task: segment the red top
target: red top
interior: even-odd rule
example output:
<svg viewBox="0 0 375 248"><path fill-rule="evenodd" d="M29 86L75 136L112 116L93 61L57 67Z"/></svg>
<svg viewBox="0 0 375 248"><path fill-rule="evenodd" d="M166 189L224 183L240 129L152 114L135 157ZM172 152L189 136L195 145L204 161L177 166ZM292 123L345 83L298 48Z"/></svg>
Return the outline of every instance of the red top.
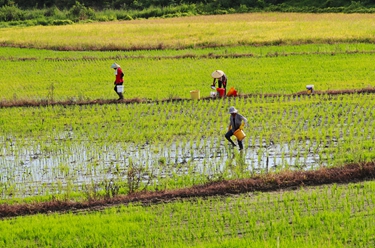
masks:
<svg viewBox="0 0 375 248"><path fill-rule="evenodd" d="M123 72L121 68L119 66L117 69L116 81L115 82L116 84L120 84L124 82L123 79Z"/></svg>

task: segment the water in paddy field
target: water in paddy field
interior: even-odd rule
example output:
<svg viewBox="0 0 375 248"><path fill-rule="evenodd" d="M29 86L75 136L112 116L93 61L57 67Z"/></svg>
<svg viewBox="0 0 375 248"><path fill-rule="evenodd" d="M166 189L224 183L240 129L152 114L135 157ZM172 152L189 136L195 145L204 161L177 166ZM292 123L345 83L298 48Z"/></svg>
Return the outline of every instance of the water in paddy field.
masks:
<svg viewBox="0 0 375 248"><path fill-rule="evenodd" d="M0 148L0 187L2 198L8 198L13 196L22 197L33 195L41 195L62 193L63 189L70 184L81 186L92 184L99 186L101 182L112 180L126 181L129 166L134 166L142 169L141 180L148 181L152 176L154 180L167 177L174 177L182 175L203 175L209 178L219 175L228 169L228 167L235 168L241 166L242 173L252 174L257 173L265 173L286 168L308 170L328 165L326 161L318 155L319 144L308 140L302 141L293 141L283 144L268 144L250 139L244 140L245 149L240 153L237 148L232 148L224 138L216 141L202 140L198 142L174 143L162 145L142 144L143 145L120 143L106 145L86 142L66 144L60 143L58 149L47 144L19 145L14 140Z"/></svg>

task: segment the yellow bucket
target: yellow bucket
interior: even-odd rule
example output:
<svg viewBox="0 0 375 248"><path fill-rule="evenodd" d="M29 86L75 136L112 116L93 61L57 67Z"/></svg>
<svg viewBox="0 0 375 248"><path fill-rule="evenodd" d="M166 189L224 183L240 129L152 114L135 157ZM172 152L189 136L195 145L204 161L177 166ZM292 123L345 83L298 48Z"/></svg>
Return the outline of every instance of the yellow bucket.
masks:
<svg viewBox="0 0 375 248"><path fill-rule="evenodd" d="M192 90L191 92L190 90L191 98L195 100L201 99L200 98L200 91L198 90Z"/></svg>
<svg viewBox="0 0 375 248"><path fill-rule="evenodd" d="M242 141L246 136L246 134L242 131L244 130L238 129L234 132L235 137L236 135L237 140Z"/></svg>

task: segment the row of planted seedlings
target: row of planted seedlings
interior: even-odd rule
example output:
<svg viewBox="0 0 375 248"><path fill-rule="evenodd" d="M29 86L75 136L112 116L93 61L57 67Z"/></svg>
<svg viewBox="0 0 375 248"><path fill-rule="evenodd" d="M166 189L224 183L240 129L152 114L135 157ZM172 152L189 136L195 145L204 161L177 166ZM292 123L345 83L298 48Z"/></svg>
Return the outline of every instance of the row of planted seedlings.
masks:
<svg viewBox="0 0 375 248"><path fill-rule="evenodd" d="M132 204L109 208L102 211L90 211L83 214L77 213L38 215L29 216L22 218L3 219L0 228L2 235L1 243L4 247L32 245L44 247L59 244L65 239L64 245L69 247L74 245L89 246L93 243L107 245L133 247L145 247L158 246L167 247L180 245L184 246L235 247L370 247L374 245L374 232L373 217L375 213L375 182L364 182L356 184L334 185L310 188L306 187L295 191L283 191L262 193L257 192L232 196L187 199L150 205Z"/></svg>
<svg viewBox="0 0 375 248"><path fill-rule="evenodd" d="M363 184L338 186L336 185L298 191L289 191L272 194L246 194L235 197L200 199L193 201L181 201L180 203L151 207L150 211L154 211L155 215L159 217L154 221L148 221L146 230L147 243L164 242L176 243L181 242L192 244L198 240L202 242L222 242L232 239L241 238L242 242L260 245L263 242L278 245L290 245L297 247L301 245L328 244L358 245L374 243L371 233L374 229L371 220L374 210L375 198L372 193L375 189L373 182ZM163 226L163 235L153 232ZM317 239L316 235L320 236L324 235L325 239Z"/></svg>
<svg viewBox="0 0 375 248"><path fill-rule="evenodd" d="M362 50L332 56L330 52L321 54L315 50L324 49L319 45L311 46L260 48L256 48L268 53L273 50L275 55L270 57L262 55L258 58L249 55L253 49L236 51L228 48L216 49L215 53L234 54L231 58L210 58L213 50L204 50L208 57L202 58L194 58L184 57L181 50L179 55L174 59L158 56L124 58L121 54L117 57L110 53L104 58L94 53L86 58L73 52L55 53L48 55L33 56L24 54L23 50L19 50L9 57L4 57L0 62L0 75L7 75L0 78L0 88L2 88L2 102L14 103L26 101L37 102L52 102L57 101L78 102L91 100L116 99L117 95L113 90L113 72L110 67L114 58L124 69L125 75L125 97L132 99L157 99L186 98L190 97L189 91L193 89L200 89L202 95L210 96L210 89L208 85L212 80L210 74L214 68L224 68L230 78L230 85L235 87L239 92L252 93L277 93L288 94L303 91L306 84L315 84L319 90L352 89L371 87L375 79L375 74L369 73L373 62L373 55ZM278 56L278 49L296 49L301 51L291 56ZM25 68L22 72L15 74L8 74L15 68ZM29 78L28 85L23 84L25 77ZM236 57L245 53L250 57ZM199 50L192 50L193 54Z"/></svg>
<svg viewBox="0 0 375 248"><path fill-rule="evenodd" d="M374 189L374 183L367 183L362 185L356 185L325 187L316 189L291 192L282 192L277 194L243 195L232 198L215 198L207 200L198 200L192 203L184 202L177 206L165 204L162 211L169 213L163 218L159 218L157 222L149 222L150 237L149 242L154 238L162 240L166 239L173 243L177 241L194 242L197 238L203 242L213 242L218 236L221 242L234 237L244 239L248 242L259 242L266 241L278 244L292 245L296 242L307 242L311 245L319 242L314 235L326 235L327 241L332 244L350 244L354 245L365 244L373 241L371 234L372 227L371 222L371 217L365 218L358 221L359 216L372 215L375 198L370 194ZM158 226L166 226L163 237L152 235L152 231Z"/></svg>
<svg viewBox="0 0 375 248"><path fill-rule="evenodd" d="M150 190L185 187L214 180L249 177L255 174L284 170L315 169L324 166L332 166L346 163L372 160L375 156L371 143L374 136L374 113L372 95L353 95L336 96L320 95L293 97L280 96L276 97L257 96L248 98L231 98L216 100L154 102L147 104L132 104L77 106L52 106L37 108L4 108L1 114L3 128L1 132L0 166L1 192L3 198L24 197L31 195L47 195L64 193L72 196L74 192L84 192L91 196L100 193L111 194L124 193L146 188ZM242 153L230 147L224 138L229 122L228 108L233 105L248 119L249 125L245 129L247 136L244 141L245 149Z"/></svg>

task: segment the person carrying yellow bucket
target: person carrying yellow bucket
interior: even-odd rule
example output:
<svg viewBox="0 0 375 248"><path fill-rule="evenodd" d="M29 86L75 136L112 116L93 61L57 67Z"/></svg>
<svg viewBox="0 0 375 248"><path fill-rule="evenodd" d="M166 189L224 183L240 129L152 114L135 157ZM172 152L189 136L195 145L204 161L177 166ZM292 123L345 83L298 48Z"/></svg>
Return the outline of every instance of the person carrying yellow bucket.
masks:
<svg viewBox="0 0 375 248"><path fill-rule="evenodd" d="M244 132L242 131L244 127L248 122L246 118L238 113L238 111L235 107L231 106L229 109L230 119L229 128L228 126L228 131L225 135L225 138L232 144L232 148L236 146L234 142L231 140L231 136L235 135L236 136L240 152L242 149L243 151L243 145L242 141L245 137L246 136Z"/></svg>

